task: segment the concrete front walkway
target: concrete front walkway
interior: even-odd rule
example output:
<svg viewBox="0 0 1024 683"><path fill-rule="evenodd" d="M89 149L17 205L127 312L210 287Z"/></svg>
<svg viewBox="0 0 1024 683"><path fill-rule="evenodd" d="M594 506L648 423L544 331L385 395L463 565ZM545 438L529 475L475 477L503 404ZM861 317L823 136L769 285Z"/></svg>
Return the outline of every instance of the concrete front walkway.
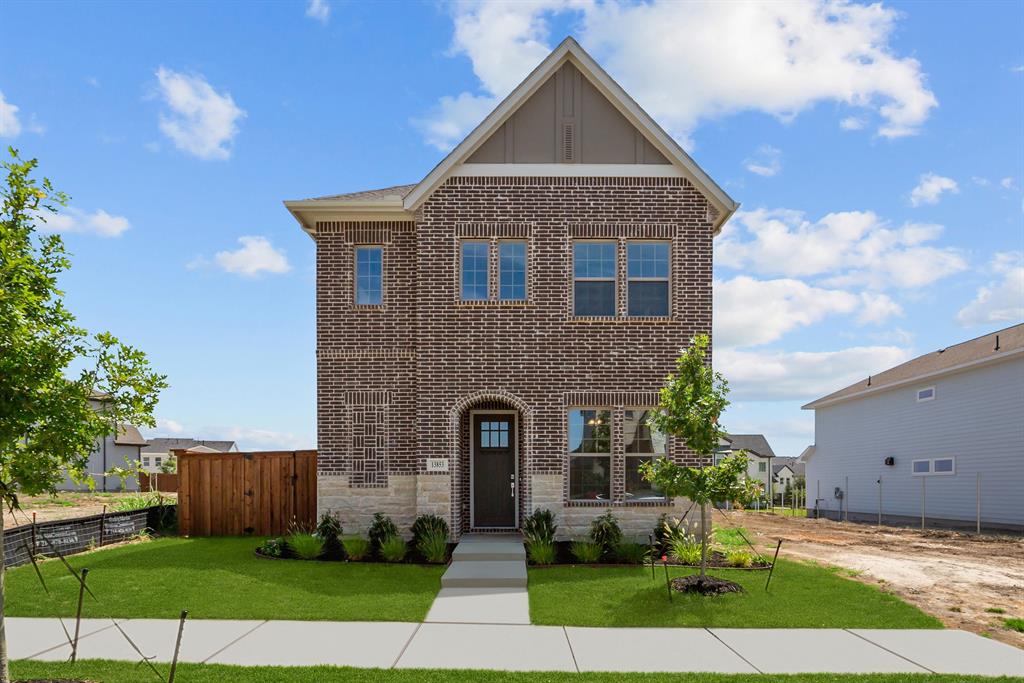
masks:
<svg viewBox="0 0 1024 683"><path fill-rule="evenodd" d="M329 665L380 668L422 668L556 671L780 673L899 673L924 672L1024 676L1024 651L964 631L944 630L617 628L589 628L503 624L190 620L185 625L180 661L248 665ZM57 619L7 618L6 623L11 659L67 660L70 650ZM85 619L82 624L78 658L138 661L138 656L108 619ZM172 657L177 620L138 620L118 620L146 655L166 662Z"/></svg>
<svg viewBox="0 0 1024 683"><path fill-rule="evenodd" d="M452 555L452 561L441 580L442 586L425 620L429 623L494 624L530 624L527 585L526 553L520 534L469 534L463 536Z"/></svg>

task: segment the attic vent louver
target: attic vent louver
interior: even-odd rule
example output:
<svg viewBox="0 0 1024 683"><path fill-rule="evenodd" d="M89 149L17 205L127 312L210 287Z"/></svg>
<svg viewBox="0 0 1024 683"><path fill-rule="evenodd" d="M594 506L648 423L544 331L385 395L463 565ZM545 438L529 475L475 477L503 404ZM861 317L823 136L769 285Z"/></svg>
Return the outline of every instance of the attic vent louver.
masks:
<svg viewBox="0 0 1024 683"><path fill-rule="evenodd" d="M575 123L563 123L562 134L562 162L574 162L575 132Z"/></svg>

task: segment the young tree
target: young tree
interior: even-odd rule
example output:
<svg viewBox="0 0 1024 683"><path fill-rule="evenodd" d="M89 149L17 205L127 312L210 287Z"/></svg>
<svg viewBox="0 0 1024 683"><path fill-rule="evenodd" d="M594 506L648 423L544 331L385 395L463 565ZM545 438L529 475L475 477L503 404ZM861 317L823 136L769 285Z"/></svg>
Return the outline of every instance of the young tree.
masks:
<svg viewBox="0 0 1024 683"><path fill-rule="evenodd" d="M707 359L708 336L702 335L694 338L676 362L676 373L668 376L660 394L660 407L651 413L648 420L652 428L683 441L702 462L700 468L682 466L664 457L644 464L641 471L645 479L654 483L669 497L686 497L700 506L701 563L699 576L706 577L709 530L709 505L715 502L734 500L749 495L744 476L747 468L747 457L742 451L725 458L718 466L709 463L725 432L717 420L727 405L728 383L721 374L713 371Z"/></svg>
<svg viewBox="0 0 1024 683"><path fill-rule="evenodd" d="M108 332L89 336L65 307L57 277L71 265L60 236L37 233L36 223L66 204L67 196L54 190L49 180L32 178L37 160L23 161L12 147L10 160L1 163L7 178L0 188L0 424L0 508L18 509L18 494L30 495L54 491L66 472L79 483L91 480L85 469L96 440L114 432L118 423L154 426L152 414L160 390L166 387L165 377L152 371L144 352L121 343ZM4 624L3 541L3 518L0 514L0 683L10 681Z"/></svg>

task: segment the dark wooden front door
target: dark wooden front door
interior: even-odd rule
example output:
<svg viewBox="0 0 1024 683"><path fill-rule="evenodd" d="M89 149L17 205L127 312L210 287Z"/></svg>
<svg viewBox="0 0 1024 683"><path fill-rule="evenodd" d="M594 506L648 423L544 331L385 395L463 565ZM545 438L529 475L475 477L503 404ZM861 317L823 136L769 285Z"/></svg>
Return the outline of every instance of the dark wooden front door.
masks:
<svg viewBox="0 0 1024 683"><path fill-rule="evenodd" d="M472 483L473 526L514 528L516 524L516 469L515 465L516 423L515 415L507 413L485 414L473 414L472 424L473 464Z"/></svg>

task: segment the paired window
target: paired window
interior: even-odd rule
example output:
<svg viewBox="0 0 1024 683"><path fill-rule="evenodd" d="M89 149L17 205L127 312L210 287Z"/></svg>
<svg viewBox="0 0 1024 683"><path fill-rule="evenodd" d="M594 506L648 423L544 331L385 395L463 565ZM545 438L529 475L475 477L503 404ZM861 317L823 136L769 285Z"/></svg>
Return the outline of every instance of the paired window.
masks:
<svg viewBox="0 0 1024 683"><path fill-rule="evenodd" d="M617 315L616 296L618 275L617 256L618 244L614 241L576 241L573 245L573 315L584 317L613 317ZM626 245L627 266L626 275L627 315L631 317L667 317L669 313L669 242L628 241Z"/></svg>
<svg viewBox="0 0 1024 683"><path fill-rule="evenodd" d="M382 304L383 246L360 246L355 249L356 267L356 283L355 304L360 305L378 305Z"/></svg>
<svg viewBox="0 0 1024 683"><path fill-rule="evenodd" d="M626 410L624 416L625 484L625 496L627 501L650 500L664 500L664 495L654 484L644 479L640 472L641 464L667 455L665 435L652 428L648 422L649 416L654 411L647 409L639 410Z"/></svg>
<svg viewBox="0 0 1024 683"><path fill-rule="evenodd" d="M578 409L569 411L569 496L571 500L582 500L611 501L611 411L598 409Z"/></svg>
<svg viewBox="0 0 1024 683"><path fill-rule="evenodd" d="M930 387L924 388L918 390L916 397L917 402L922 402L934 400L936 395L936 391L934 386Z"/></svg>
<svg viewBox="0 0 1024 683"><path fill-rule="evenodd" d="M463 301L485 301L490 298L489 279L491 243L486 240L466 240L461 242L460 251L460 296ZM527 258L525 241L502 241L497 242L498 300L505 301L522 301L527 299L526 284Z"/></svg>
<svg viewBox="0 0 1024 683"><path fill-rule="evenodd" d="M921 459L912 461L912 473L917 476L938 475L951 475L955 474L955 463L952 457L947 458Z"/></svg>

